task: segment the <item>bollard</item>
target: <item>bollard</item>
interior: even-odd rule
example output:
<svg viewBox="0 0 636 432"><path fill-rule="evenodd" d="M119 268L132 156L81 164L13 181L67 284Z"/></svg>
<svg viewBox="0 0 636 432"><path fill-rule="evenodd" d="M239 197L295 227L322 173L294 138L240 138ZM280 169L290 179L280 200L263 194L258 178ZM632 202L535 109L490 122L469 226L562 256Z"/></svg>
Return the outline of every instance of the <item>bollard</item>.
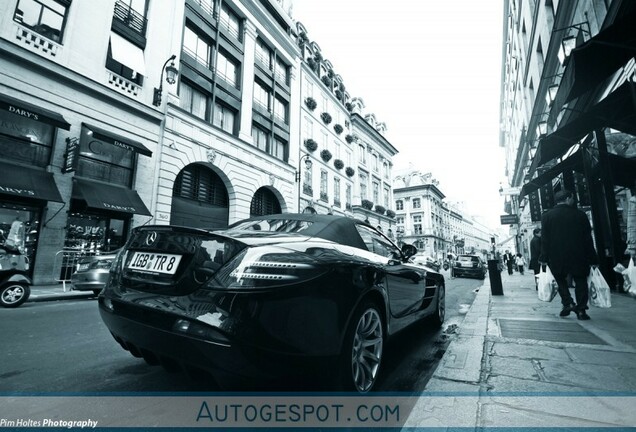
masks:
<svg viewBox="0 0 636 432"><path fill-rule="evenodd" d="M499 261L494 259L492 260L488 260L488 269L492 295L503 295L503 286L502 284L501 273L498 265Z"/></svg>

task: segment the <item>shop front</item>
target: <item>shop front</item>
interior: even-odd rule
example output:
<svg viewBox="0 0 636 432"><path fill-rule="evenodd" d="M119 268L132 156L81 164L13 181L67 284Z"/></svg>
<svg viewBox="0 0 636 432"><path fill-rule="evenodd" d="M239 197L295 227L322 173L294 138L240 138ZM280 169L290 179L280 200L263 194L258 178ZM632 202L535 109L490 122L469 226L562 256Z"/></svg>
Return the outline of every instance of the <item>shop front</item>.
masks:
<svg viewBox="0 0 636 432"><path fill-rule="evenodd" d="M45 169L50 163L57 128L68 130L70 126L61 115L1 93L0 95L0 244L20 251L27 256L29 263L29 271L31 275L36 261L38 242L49 202L64 203L52 174Z"/></svg>

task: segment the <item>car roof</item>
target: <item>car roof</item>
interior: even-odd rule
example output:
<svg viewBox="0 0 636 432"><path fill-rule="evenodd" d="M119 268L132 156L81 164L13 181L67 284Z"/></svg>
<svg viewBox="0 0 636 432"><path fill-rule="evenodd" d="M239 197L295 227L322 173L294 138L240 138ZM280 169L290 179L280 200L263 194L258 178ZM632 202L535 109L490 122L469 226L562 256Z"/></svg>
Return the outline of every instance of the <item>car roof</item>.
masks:
<svg viewBox="0 0 636 432"><path fill-rule="evenodd" d="M235 223L229 226L228 229L232 229L236 225L249 221L266 220L295 220L311 222L311 225L304 229L300 234L310 237L316 237L342 244L363 249L367 249L355 225L363 225L374 230L373 226L357 219L342 216L310 214L286 213L284 214L276 214L252 217Z"/></svg>

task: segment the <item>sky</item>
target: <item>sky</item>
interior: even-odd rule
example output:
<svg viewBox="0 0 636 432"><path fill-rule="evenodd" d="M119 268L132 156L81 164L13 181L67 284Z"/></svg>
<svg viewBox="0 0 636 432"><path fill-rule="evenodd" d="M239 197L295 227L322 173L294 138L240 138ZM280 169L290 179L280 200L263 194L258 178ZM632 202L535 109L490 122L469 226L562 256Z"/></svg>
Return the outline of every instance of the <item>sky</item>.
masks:
<svg viewBox="0 0 636 432"><path fill-rule="evenodd" d="M503 16L503 0L390 0L293 0L292 16L307 28L308 38L320 46L324 58L330 60L352 97L361 97L365 104L364 114L374 113L377 120L387 124L385 136L399 152L393 159L394 173L411 168L432 174L448 201L462 201L469 213L479 216L490 227L497 230L500 226L499 215L503 214L503 199L499 194L500 184L506 185L504 153L499 144L499 113Z"/></svg>

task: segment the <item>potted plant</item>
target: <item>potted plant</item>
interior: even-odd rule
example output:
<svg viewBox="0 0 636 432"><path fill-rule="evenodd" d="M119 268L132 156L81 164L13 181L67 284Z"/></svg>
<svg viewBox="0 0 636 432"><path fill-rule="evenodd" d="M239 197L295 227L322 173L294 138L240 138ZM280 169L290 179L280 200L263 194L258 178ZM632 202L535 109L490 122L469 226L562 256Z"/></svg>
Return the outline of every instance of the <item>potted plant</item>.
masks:
<svg viewBox="0 0 636 432"><path fill-rule="evenodd" d="M355 170L351 167L347 167L345 170L346 175L349 177L353 177L355 173Z"/></svg>
<svg viewBox="0 0 636 432"><path fill-rule="evenodd" d="M342 100L343 96L342 90L341 92L338 88L335 92L336 97L338 100Z"/></svg>
<svg viewBox="0 0 636 432"><path fill-rule="evenodd" d="M353 110L353 106L350 102L346 102L348 103L345 103L345 108L350 112L354 111Z"/></svg>
<svg viewBox="0 0 636 432"><path fill-rule="evenodd" d="M344 162L340 159L335 159L334 162L334 167L339 170L342 170L340 169L344 168Z"/></svg>
<svg viewBox="0 0 636 432"><path fill-rule="evenodd" d="M371 201L367 199L362 199L361 202L361 206L366 209L368 210L372 210L373 208L374 203Z"/></svg>
<svg viewBox="0 0 636 432"><path fill-rule="evenodd" d="M314 111L317 106L317 104L316 100L311 97L307 97L305 100L305 103L309 110Z"/></svg>
<svg viewBox="0 0 636 432"><path fill-rule="evenodd" d="M330 124L332 120L332 116L328 113L327 112L323 112L321 115L321 118L325 124Z"/></svg>
<svg viewBox="0 0 636 432"><path fill-rule="evenodd" d="M394 218L396 214L394 211L389 209L389 210L386 211L386 215L391 218Z"/></svg>
<svg viewBox="0 0 636 432"><path fill-rule="evenodd" d="M327 75L323 75L321 79L321 80L326 87L331 88L333 84L333 80L329 77Z"/></svg>
<svg viewBox="0 0 636 432"><path fill-rule="evenodd" d="M320 155L322 159L324 162L328 162L332 157L332 153L328 150L327 149L323 149L320 153Z"/></svg>
<svg viewBox="0 0 636 432"><path fill-rule="evenodd" d="M354 141L354 136L350 134L347 134L345 137L346 142L350 144Z"/></svg>
<svg viewBox="0 0 636 432"><path fill-rule="evenodd" d="M316 141L310 138L309 138L304 141L305 148L306 147L310 152L314 152L318 147L318 145Z"/></svg>
<svg viewBox="0 0 636 432"><path fill-rule="evenodd" d="M339 136L344 130L344 128L339 124L335 124L334 126L334 130Z"/></svg>
<svg viewBox="0 0 636 432"><path fill-rule="evenodd" d="M386 210L387 209L383 206L378 204L378 205L375 206L375 211L380 214L384 214Z"/></svg>

